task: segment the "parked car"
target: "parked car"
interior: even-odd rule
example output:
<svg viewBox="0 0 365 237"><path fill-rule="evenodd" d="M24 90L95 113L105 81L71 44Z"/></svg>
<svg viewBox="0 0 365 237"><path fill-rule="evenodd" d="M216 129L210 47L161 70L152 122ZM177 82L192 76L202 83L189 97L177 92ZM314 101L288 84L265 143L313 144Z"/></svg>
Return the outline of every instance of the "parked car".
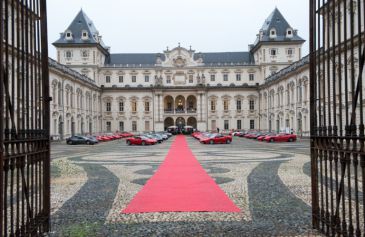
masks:
<svg viewBox="0 0 365 237"><path fill-rule="evenodd" d="M102 135L103 136L98 136L97 139L99 141L105 142L106 141L112 141L113 140L110 136Z"/></svg>
<svg viewBox="0 0 365 237"><path fill-rule="evenodd" d="M132 133L126 132L117 133L119 134L117 135L121 136L121 138L133 137L132 136L134 135Z"/></svg>
<svg viewBox="0 0 365 237"><path fill-rule="evenodd" d="M227 136L222 134L216 133L214 133L207 137L205 137L205 136L200 139L200 142L204 144L228 144L232 142L232 136Z"/></svg>
<svg viewBox="0 0 365 237"><path fill-rule="evenodd" d="M194 132L194 128L191 126L184 126L183 130L182 131L183 134L189 135L193 133Z"/></svg>
<svg viewBox="0 0 365 237"><path fill-rule="evenodd" d="M274 136L277 134L273 133L265 133L257 137L257 140L260 141L264 141L265 137L268 136Z"/></svg>
<svg viewBox="0 0 365 237"><path fill-rule="evenodd" d="M93 145L98 143L99 142L95 139L93 139L83 136L72 136L66 139L66 143L70 145L82 144Z"/></svg>
<svg viewBox="0 0 365 237"><path fill-rule="evenodd" d="M100 142L98 140L95 136L88 136L86 137L95 143L95 144Z"/></svg>
<svg viewBox="0 0 365 237"><path fill-rule="evenodd" d="M231 131L229 134L229 135L234 136L243 136L244 134L244 132L242 131Z"/></svg>
<svg viewBox="0 0 365 237"><path fill-rule="evenodd" d="M148 138L157 140L158 143L162 143L164 140L162 136L158 134L145 134L144 136L148 137Z"/></svg>
<svg viewBox="0 0 365 237"><path fill-rule="evenodd" d="M295 134L279 133L281 134L273 135L269 135L264 138L265 141L270 142L292 142L297 140L297 136Z"/></svg>
<svg viewBox="0 0 365 237"><path fill-rule="evenodd" d="M174 135L178 134L179 131L177 130L179 130L177 126L171 126L167 128L167 132L168 132Z"/></svg>
<svg viewBox="0 0 365 237"><path fill-rule="evenodd" d="M135 136L126 139L126 144L131 145L153 145L157 143L157 141L156 139L152 139L145 136Z"/></svg>
<svg viewBox="0 0 365 237"><path fill-rule="evenodd" d="M160 134L167 137L167 139L171 137L173 135L171 133L163 131L159 132L155 132L158 134Z"/></svg>

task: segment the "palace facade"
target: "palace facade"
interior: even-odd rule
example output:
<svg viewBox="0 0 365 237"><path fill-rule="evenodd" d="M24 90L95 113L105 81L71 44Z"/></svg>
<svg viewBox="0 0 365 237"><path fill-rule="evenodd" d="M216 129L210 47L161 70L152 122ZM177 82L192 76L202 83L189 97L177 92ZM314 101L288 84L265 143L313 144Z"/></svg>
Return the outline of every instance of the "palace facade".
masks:
<svg viewBox="0 0 365 237"><path fill-rule="evenodd" d="M54 139L62 139L73 134L89 134L120 131L140 132L149 131L161 131L172 125L181 126L190 125L202 131L211 130L251 129L281 131L293 131L301 135L309 135L309 57L302 58L301 49L304 41L285 19L277 8L265 21L257 36L256 41L244 52L199 52L191 48L184 48L180 44L176 47L159 53L133 54L113 53L104 43L94 24L82 10L54 44L57 50L57 62L50 59L50 83L53 100L51 104L51 133Z"/></svg>

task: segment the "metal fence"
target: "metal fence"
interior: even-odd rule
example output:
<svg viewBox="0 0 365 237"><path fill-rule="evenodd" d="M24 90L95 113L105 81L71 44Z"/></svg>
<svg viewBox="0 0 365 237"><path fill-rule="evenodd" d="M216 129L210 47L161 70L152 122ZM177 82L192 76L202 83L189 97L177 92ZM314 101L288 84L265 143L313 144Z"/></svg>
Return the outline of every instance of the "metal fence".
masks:
<svg viewBox="0 0 365 237"><path fill-rule="evenodd" d="M0 218L0 236L38 236L49 231L50 201L50 167L49 112L48 62L47 39L46 0L0 0L0 102L0 166L2 170L0 174L1 183L0 194L1 213Z"/></svg>
<svg viewBox="0 0 365 237"><path fill-rule="evenodd" d="M310 0L310 73L311 95L311 154L312 188L313 226L328 236L365 236L365 214L364 210L365 198L365 161L364 138L364 97L363 74L365 55L364 41L365 11L364 0Z"/></svg>

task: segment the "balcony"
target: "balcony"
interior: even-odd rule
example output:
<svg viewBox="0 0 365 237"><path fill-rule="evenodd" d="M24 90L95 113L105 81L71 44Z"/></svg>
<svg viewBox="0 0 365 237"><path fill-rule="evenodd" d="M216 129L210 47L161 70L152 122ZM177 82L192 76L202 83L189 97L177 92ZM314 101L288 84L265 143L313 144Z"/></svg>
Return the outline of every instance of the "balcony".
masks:
<svg viewBox="0 0 365 237"><path fill-rule="evenodd" d="M187 109L174 109L176 110L170 109L165 109L164 112L166 114L195 114L197 113L197 109L195 108L189 108Z"/></svg>
<svg viewBox="0 0 365 237"><path fill-rule="evenodd" d="M197 109L193 108L188 108L187 111L188 114L192 114L197 113Z"/></svg>
<svg viewBox="0 0 365 237"><path fill-rule="evenodd" d="M174 111L172 109L168 109L166 110L165 108L164 113L167 114L174 114Z"/></svg>

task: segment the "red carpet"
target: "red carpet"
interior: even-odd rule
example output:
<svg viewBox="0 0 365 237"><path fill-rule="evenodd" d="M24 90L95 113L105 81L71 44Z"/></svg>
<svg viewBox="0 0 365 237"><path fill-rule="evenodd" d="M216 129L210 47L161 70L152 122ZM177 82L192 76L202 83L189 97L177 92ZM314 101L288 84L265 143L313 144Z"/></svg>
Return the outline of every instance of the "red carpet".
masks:
<svg viewBox="0 0 365 237"><path fill-rule="evenodd" d="M188 145L184 136L179 135L173 143L165 160L154 175L121 213L167 212L240 212L240 210L228 197L205 171L201 166L192 153Z"/></svg>

